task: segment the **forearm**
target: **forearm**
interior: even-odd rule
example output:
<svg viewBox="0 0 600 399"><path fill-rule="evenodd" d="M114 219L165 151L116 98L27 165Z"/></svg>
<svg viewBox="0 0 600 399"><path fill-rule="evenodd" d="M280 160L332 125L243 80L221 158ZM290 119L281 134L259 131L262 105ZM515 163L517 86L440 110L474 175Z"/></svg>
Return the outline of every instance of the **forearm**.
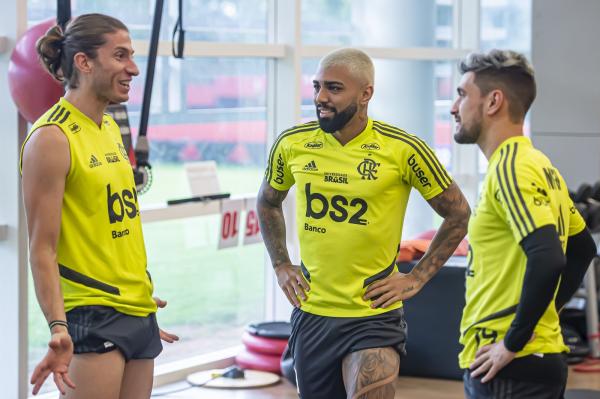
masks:
<svg viewBox="0 0 600 399"><path fill-rule="evenodd" d="M33 251L30 261L33 280L37 299L40 307L48 323L54 320L66 320L66 318L58 268L55 258L51 255L37 254Z"/></svg>
<svg viewBox="0 0 600 399"><path fill-rule="evenodd" d="M527 257L527 261L522 290L515 317L504 339L505 347L514 353L520 351L532 337L535 327L553 299L561 272L564 268L566 262L555 226L550 225L539 228L524 239L521 244Z"/></svg>
<svg viewBox="0 0 600 399"><path fill-rule="evenodd" d="M461 241L465 236L467 232L468 216L450 216L444 219L444 220L433 239L426 253L414 267L411 272L423 285L433 277L452 255Z"/></svg>
<svg viewBox="0 0 600 399"><path fill-rule="evenodd" d="M273 267L290 262L289 254L286 245L286 232L284 216L281 206L273 205L269 203L264 199L259 198L257 205L258 216L262 235L273 266Z"/></svg>
<svg viewBox="0 0 600 399"><path fill-rule="evenodd" d="M561 279L555 301L557 311L560 311L575 293L580 286L587 270L597 250L596 245L587 228L580 233L568 238L566 257L566 266L561 275Z"/></svg>

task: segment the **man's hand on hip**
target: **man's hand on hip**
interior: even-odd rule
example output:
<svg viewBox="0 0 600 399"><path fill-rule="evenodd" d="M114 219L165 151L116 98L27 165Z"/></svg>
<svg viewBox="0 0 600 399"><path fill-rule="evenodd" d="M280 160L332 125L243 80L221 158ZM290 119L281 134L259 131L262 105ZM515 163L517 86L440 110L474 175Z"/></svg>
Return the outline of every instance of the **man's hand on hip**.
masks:
<svg viewBox="0 0 600 399"><path fill-rule="evenodd" d="M299 298L304 302L307 298L306 293L311 289L308 283L305 279L299 266L293 265L290 263L285 263L279 265L274 268L277 278L278 283L290 303L295 307L300 308L301 304Z"/></svg>

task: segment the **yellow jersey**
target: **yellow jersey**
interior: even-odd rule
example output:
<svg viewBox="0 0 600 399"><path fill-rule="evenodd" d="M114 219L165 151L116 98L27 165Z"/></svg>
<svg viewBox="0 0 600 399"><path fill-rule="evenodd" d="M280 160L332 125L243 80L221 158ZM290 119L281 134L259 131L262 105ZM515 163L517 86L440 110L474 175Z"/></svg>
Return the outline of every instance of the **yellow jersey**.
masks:
<svg viewBox="0 0 600 399"><path fill-rule="evenodd" d="M369 119L365 129L343 147L333 135L321 130L317 122L310 122L284 131L278 138L271 149L265 179L276 190L285 191L296 184L297 228L300 244L302 270L311 288L307 300L302 303L302 310L317 315L337 317L361 317L379 314L401 307L401 302L384 309L371 309L370 302L361 299L369 284L397 272L395 262L399 246L407 203L413 186L427 201L439 194L451 184L452 180L431 149L423 140L385 123Z"/></svg>
<svg viewBox="0 0 600 399"><path fill-rule="evenodd" d="M465 346L459 356L460 368L468 368L474 359L476 351L481 346L502 340L512 323L521 294L526 266L527 258L519 242L541 226L552 225L556 227L564 253L569 236L577 234L585 228L585 223L569 196L564 179L543 153L533 147L529 138L522 136L510 137L498 147L490 158L487 171L478 203L471 216L468 228L470 247L466 277L466 304L462 315L460 343ZM536 353L560 353L568 350L563 341L557 313L553 299L534 329L535 337L516 356L520 357Z"/></svg>
<svg viewBox="0 0 600 399"><path fill-rule="evenodd" d="M152 298L153 286L149 275L146 270L147 262L136 190L128 155L123 145L119 128L113 119L105 113L100 127L65 99L61 98L59 102L38 119L32 127L23 147L34 132L42 126L53 125L59 127L69 142L70 158L70 167L66 178L61 217L60 233L57 250L57 259L66 312L78 306L95 305L109 306L122 313L134 316L145 316L156 311L156 305Z"/></svg>

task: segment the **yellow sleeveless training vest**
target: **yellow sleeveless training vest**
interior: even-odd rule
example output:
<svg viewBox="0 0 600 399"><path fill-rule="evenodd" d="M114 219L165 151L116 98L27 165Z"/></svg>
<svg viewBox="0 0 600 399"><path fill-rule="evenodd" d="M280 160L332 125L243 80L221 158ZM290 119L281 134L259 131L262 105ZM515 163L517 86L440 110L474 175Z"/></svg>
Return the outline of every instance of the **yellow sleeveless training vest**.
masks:
<svg viewBox="0 0 600 399"><path fill-rule="evenodd" d="M136 316L145 316L156 311L156 305L152 298L153 285L146 270L147 262L136 190L128 155L124 148L118 126L109 115L104 116L100 127L62 97L59 102L36 121L25 141L23 148L33 133L39 128L46 125L57 125L68 138L71 164L66 180L62 209L61 228L57 251L57 257L66 312L78 306L95 305L109 306L125 314Z"/></svg>

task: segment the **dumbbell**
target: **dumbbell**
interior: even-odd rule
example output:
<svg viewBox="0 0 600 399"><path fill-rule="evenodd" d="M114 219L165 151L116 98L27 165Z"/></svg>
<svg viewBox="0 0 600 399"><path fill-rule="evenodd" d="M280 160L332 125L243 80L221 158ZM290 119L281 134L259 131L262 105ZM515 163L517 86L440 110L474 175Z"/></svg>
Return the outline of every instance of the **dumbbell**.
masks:
<svg viewBox="0 0 600 399"><path fill-rule="evenodd" d="M570 195L572 194L571 199L576 203L585 203L587 200L592 194L592 188L589 184L585 183L582 183L574 193L570 191Z"/></svg>
<svg viewBox="0 0 600 399"><path fill-rule="evenodd" d="M595 200L598 201L600 201L600 181L599 181L595 183L591 190L591 192L590 197Z"/></svg>
<svg viewBox="0 0 600 399"><path fill-rule="evenodd" d="M600 228L600 182L598 182L592 186L586 183L581 184L576 191L572 194L572 198L585 221L589 229L593 231Z"/></svg>

